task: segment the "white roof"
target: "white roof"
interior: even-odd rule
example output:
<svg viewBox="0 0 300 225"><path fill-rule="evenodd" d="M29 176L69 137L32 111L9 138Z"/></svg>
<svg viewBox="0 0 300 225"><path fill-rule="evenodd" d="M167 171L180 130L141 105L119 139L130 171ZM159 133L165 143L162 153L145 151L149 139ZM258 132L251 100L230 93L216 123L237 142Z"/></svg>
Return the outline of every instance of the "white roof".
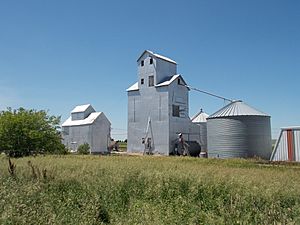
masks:
<svg viewBox="0 0 300 225"><path fill-rule="evenodd" d="M134 91L139 90L138 86L138 82L135 83L127 89L125 90L128 91Z"/></svg>
<svg viewBox="0 0 300 225"><path fill-rule="evenodd" d="M137 61L141 58L142 54L143 56L145 52L147 52L152 55L163 60L167 61L171 63L177 64L175 61L167 57L163 56L159 54L153 53L153 52L149 50L145 50L138 59Z"/></svg>
<svg viewBox="0 0 300 225"><path fill-rule="evenodd" d="M174 75L169 78L169 80L164 81L154 86L156 87L167 86L171 84L173 82L178 78L180 77L181 79L184 83L186 86L186 83L180 74L176 74L178 75ZM189 89L188 86L187 88Z"/></svg>
<svg viewBox="0 0 300 225"><path fill-rule="evenodd" d="M208 119L213 118L221 117L238 116L270 116L254 108L239 100L237 101L231 102L231 103L227 105L208 117Z"/></svg>
<svg viewBox="0 0 300 225"><path fill-rule="evenodd" d="M158 87L163 86L167 86L171 84L175 79L176 81L176 77L177 78L181 75L173 75L170 80L165 81L154 86Z"/></svg>
<svg viewBox="0 0 300 225"><path fill-rule="evenodd" d="M71 115L62 125L63 127L66 126L72 126L87 125L91 124L103 113L101 112L94 112L92 113L86 118L82 120L72 120L72 119Z"/></svg>
<svg viewBox="0 0 300 225"><path fill-rule="evenodd" d="M300 130L300 126L290 126L288 127L281 127L282 130Z"/></svg>
<svg viewBox="0 0 300 225"><path fill-rule="evenodd" d="M161 59L172 63L177 64L175 61L167 57L154 53L153 52L154 57L155 55L156 57Z"/></svg>
<svg viewBox="0 0 300 225"><path fill-rule="evenodd" d="M71 112L72 113L84 112L88 109L87 108L91 106L91 104L87 104L83 105L80 105L75 107Z"/></svg>
<svg viewBox="0 0 300 225"><path fill-rule="evenodd" d="M192 122L194 123L207 122L207 117L208 119L209 115L203 112L201 108L200 112L199 112L194 116L192 118Z"/></svg>
<svg viewBox="0 0 300 225"><path fill-rule="evenodd" d="M167 86L169 85L173 82L178 78L180 77L184 84L186 85L186 83L183 79L181 75L177 74L178 75L174 75L170 77L169 76L169 80L164 81L154 86L157 87ZM135 83L127 89L125 90L128 91L135 91L139 90L138 83L137 81L136 83ZM188 86L187 88L189 89Z"/></svg>

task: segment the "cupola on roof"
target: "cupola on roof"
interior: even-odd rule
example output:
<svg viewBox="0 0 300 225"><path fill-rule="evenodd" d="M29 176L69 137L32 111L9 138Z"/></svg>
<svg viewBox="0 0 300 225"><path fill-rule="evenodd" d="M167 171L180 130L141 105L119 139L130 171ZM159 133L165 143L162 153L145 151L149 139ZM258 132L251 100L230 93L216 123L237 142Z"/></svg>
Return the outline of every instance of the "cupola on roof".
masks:
<svg viewBox="0 0 300 225"><path fill-rule="evenodd" d="M161 59L168 62L175 64L177 64L176 61L173 60L167 57L163 56L159 54L157 54L149 50L145 50L137 60L138 62L142 56L146 53L148 53L153 56Z"/></svg>
<svg viewBox="0 0 300 225"><path fill-rule="evenodd" d="M71 113L75 113L84 112L92 105L90 104L86 104L84 105L80 105L75 107L71 112Z"/></svg>

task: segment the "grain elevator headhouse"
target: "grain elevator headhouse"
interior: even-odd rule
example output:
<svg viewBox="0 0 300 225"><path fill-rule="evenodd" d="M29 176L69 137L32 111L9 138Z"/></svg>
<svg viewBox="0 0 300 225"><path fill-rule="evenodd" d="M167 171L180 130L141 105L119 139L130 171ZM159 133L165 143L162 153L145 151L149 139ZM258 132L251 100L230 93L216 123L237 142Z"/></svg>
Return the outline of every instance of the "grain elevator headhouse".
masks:
<svg viewBox="0 0 300 225"><path fill-rule="evenodd" d="M157 153L165 155L169 155L174 149L174 142L180 133L187 137L192 125L189 117L188 92L189 90L182 76L177 73L177 63L169 58L154 53L146 49L137 60L137 65L138 81L127 89L128 97L128 144L127 148L129 152L144 152Z"/></svg>

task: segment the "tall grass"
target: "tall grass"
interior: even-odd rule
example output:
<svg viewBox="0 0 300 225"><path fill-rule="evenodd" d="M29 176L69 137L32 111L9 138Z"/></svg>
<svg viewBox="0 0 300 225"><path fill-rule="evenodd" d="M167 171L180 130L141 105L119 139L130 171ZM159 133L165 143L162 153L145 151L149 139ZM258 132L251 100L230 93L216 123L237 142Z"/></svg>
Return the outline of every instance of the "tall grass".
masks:
<svg viewBox="0 0 300 225"><path fill-rule="evenodd" d="M46 157L24 158L13 160L16 166L15 175L11 176L8 170L8 159L0 156L0 224L300 224L300 168L299 164L287 165L275 165L253 160L222 160L169 157L95 156L44 156ZM47 170L47 176L33 176L32 167L40 171ZM31 168L27 162L31 161Z"/></svg>

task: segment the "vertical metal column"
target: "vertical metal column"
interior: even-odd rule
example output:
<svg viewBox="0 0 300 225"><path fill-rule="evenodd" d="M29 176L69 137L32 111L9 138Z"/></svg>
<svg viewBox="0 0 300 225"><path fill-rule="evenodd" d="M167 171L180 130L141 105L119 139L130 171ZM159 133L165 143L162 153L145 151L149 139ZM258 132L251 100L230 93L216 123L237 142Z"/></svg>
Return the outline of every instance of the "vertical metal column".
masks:
<svg viewBox="0 0 300 225"><path fill-rule="evenodd" d="M288 153L288 160L290 161L294 161L294 141L293 132L290 128L290 130L287 130L287 137Z"/></svg>

